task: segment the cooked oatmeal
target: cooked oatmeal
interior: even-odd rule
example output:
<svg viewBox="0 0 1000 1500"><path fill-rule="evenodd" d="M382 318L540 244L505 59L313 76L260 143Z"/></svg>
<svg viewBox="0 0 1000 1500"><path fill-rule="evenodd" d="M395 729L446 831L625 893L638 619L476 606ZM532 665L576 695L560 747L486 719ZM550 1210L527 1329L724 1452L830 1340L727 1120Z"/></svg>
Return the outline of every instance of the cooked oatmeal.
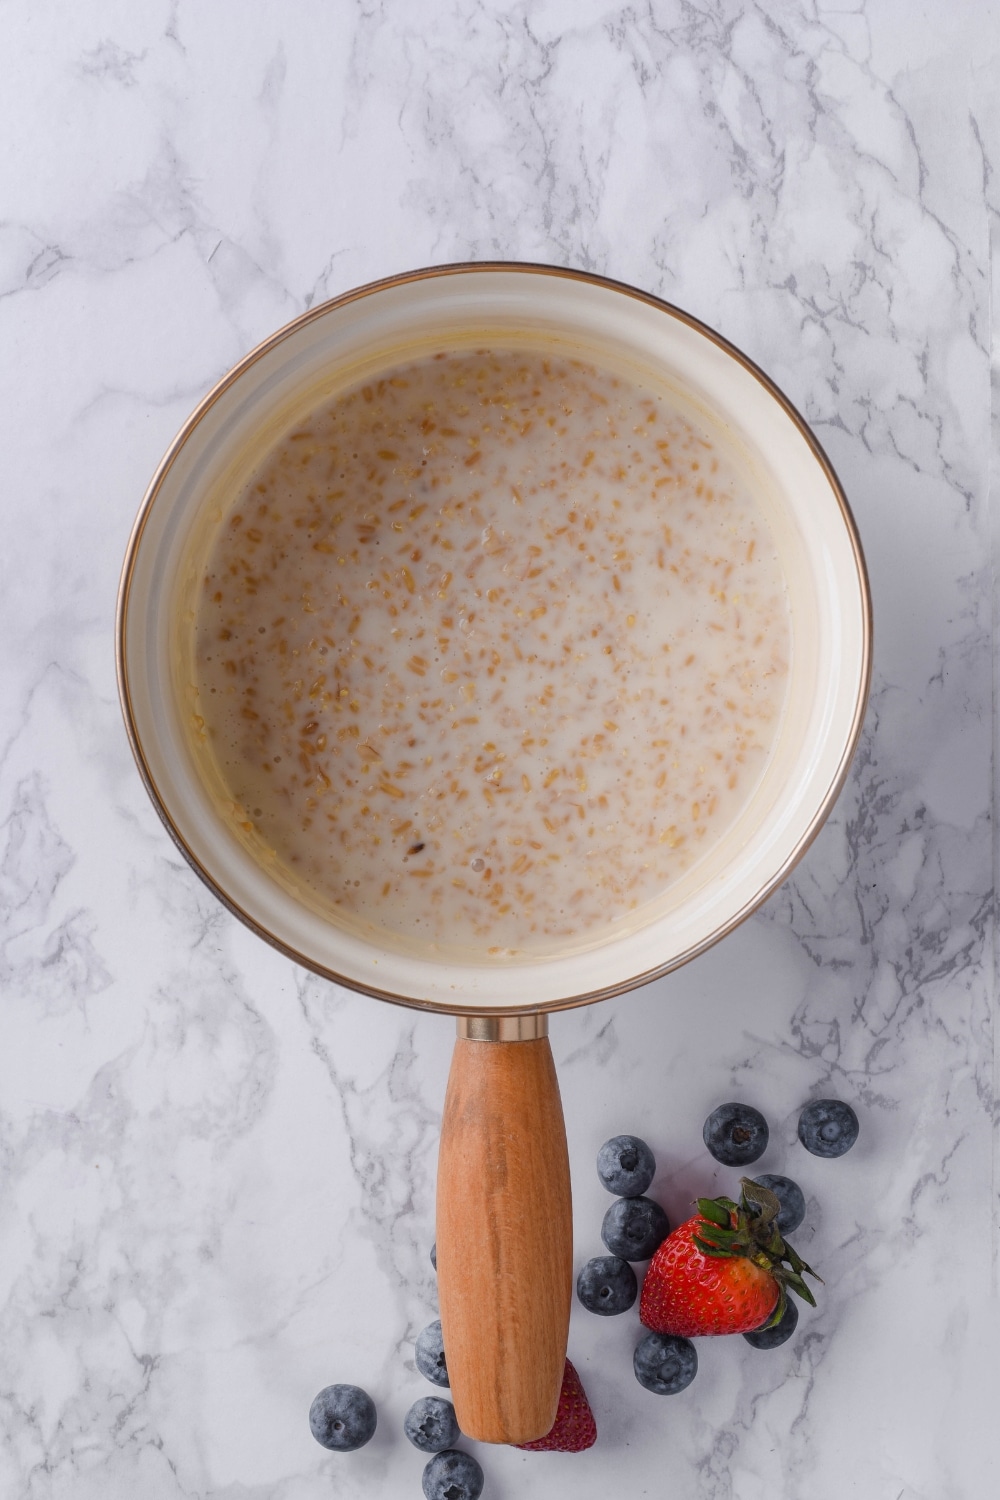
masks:
<svg viewBox="0 0 1000 1500"><path fill-rule="evenodd" d="M730 827L757 784L776 733L786 686L790 635L783 581L773 539L752 495L713 445L663 394L576 360L526 350L428 356L336 398L279 442L225 517L207 565L196 633L198 711L241 836L264 842L290 881L336 918L394 940L482 954L544 954L605 933L661 893Z"/></svg>

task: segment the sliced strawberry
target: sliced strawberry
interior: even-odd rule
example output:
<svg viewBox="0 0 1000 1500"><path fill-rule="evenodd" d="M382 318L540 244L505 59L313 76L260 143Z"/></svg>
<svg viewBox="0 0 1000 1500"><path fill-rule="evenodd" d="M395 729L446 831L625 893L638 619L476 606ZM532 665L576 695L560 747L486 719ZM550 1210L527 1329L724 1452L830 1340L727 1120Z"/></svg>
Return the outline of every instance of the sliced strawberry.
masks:
<svg viewBox="0 0 1000 1500"><path fill-rule="evenodd" d="M573 1365L567 1358L566 1362L555 1422L548 1434L541 1438L516 1446L528 1451L540 1452L551 1451L573 1453L583 1451L594 1444L597 1434L595 1420L579 1376Z"/></svg>

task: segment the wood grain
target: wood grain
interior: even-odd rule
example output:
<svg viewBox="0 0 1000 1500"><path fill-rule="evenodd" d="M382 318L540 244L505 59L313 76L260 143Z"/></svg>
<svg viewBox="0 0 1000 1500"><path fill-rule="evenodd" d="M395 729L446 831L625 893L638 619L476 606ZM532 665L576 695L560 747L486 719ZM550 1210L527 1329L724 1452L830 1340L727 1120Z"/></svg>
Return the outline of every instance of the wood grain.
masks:
<svg viewBox="0 0 1000 1500"><path fill-rule="evenodd" d="M440 1311L453 1402L462 1432L476 1440L497 1443L527 1442L547 1434L554 1421L565 1361L572 1288L572 1232L569 1166L559 1089L548 1039L510 1042L457 1041L447 1091L439 1155L436 1234Z"/></svg>

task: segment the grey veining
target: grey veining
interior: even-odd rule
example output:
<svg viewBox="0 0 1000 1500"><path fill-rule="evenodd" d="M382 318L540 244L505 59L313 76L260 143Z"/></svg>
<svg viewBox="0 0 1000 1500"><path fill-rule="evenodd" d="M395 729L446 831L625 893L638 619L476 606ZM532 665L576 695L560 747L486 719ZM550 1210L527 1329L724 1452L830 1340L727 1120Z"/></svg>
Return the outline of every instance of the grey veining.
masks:
<svg viewBox="0 0 1000 1500"><path fill-rule="evenodd" d="M637 1321L574 1314L570 1346L598 1419L599 1445L582 1458L485 1451L489 1500L641 1493L708 1499L966 1500L992 1493L998 1387L993 570L999 538L1000 348L995 277L1000 270L1000 44L989 0L952 0L942 17L899 1L549 0L198 6L189 0L32 7L18 0L0 11L7 71L0 102L0 411L5 537L0 594L0 1018L0 1492L22 1500L317 1500L322 1494L418 1496L421 1459L401 1435L405 1408L428 1388L412 1365L413 1338L437 1312L430 1261L436 1145L453 1025L347 994L300 972L237 926L182 864L146 801L119 722L111 636L117 573L139 497L171 436L213 381L258 340L311 304L378 276L462 257L535 259L597 270L658 293L703 318L755 357L810 419L846 486L866 545L876 606L876 674L861 750L830 822L782 889L754 919L689 968L636 994L552 1021L575 1174L577 1260L597 1253L605 1195L591 1165L605 1136L634 1129L657 1151L656 1194L677 1220L696 1193L732 1187L700 1143L705 1113L737 1096L766 1110L773 1138L761 1167L797 1177L810 1205L799 1244L827 1282L792 1343L766 1356L737 1341L702 1341L700 1376L682 1398L652 1398L630 1374ZM366 1385L380 1408L376 1440L348 1460L322 1454L305 1423L314 1392L335 1379ZM809 1159L794 1137L802 1102L833 1092L856 1104L863 1136L840 1163Z"/></svg>

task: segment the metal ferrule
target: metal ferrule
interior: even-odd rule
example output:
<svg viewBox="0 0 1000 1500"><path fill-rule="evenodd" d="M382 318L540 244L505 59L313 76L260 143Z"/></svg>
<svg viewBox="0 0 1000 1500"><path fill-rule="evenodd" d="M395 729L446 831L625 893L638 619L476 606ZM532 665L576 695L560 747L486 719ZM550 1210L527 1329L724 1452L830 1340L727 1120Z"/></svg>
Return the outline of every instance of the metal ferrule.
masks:
<svg viewBox="0 0 1000 1500"><path fill-rule="evenodd" d="M548 1036L548 1014L543 1012L515 1015L482 1015L457 1017L457 1034L459 1039L488 1042L512 1042L537 1040Z"/></svg>

